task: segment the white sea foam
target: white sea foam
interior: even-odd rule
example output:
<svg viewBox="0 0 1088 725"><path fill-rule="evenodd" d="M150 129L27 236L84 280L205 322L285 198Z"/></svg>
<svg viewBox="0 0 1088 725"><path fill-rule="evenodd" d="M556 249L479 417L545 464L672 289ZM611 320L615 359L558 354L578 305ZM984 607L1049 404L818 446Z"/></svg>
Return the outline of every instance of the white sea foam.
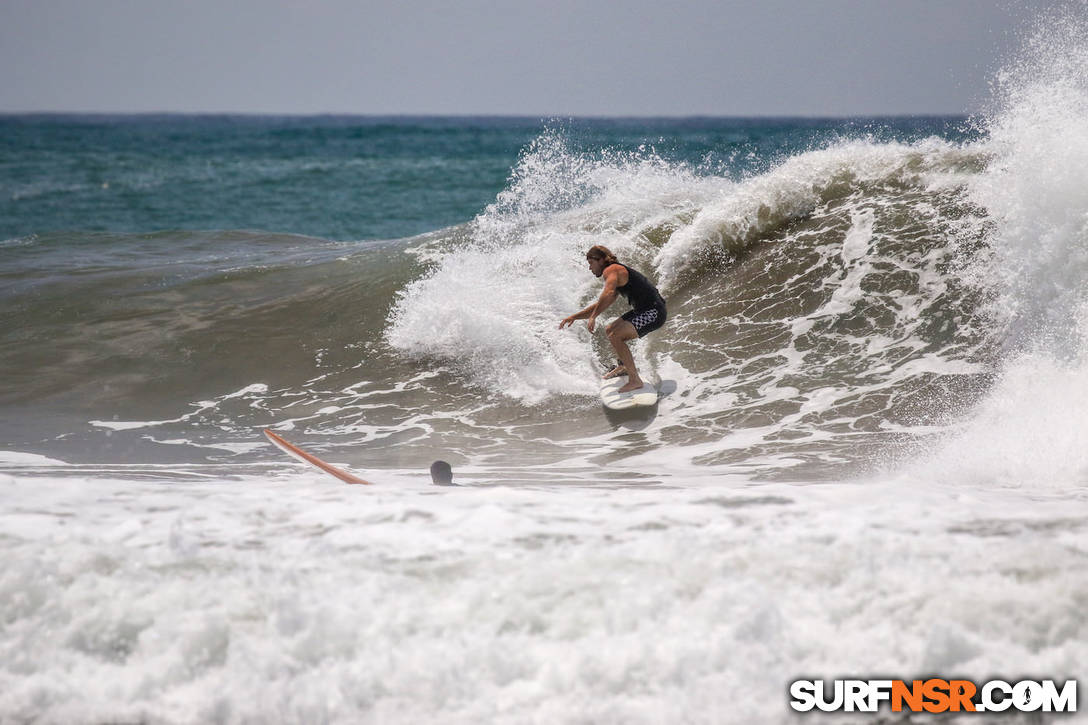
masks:
<svg viewBox="0 0 1088 725"><path fill-rule="evenodd" d="M66 465L64 462L41 455L15 451L0 451L0 465L9 466L28 466L51 465Z"/></svg>
<svg viewBox="0 0 1088 725"><path fill-rule="evenodd" d="M171 723L210 722L788 722L787 681L803 675L954 673L979 678L1000 672L1072 677L1086 670L1088 643L1077 585L1086 580L1086 516L1072 517L1067 503L966 487L955 493L919 482L809 487L730 485L714 478L688 479L669 471L675 487L646 490L555 486L435 489L408 472L386 474L374 488L343 486L325 476L296 475L198 483L161 483L71 478L18 478L3 480L0 599L0 711L6 719L77 723L141 720Z"/></svg>
<svg viewBox="0 0 1088 725"><path fill-rule="evenodd" d="M212 400L201 401L191 404L194 410L179 417L166 420L140 421L112 421L92 420L88 421L89 425L116 431L121 431L157 427L174 423L184 422L213 410L225 401L266 393L268 389L267 385L260 383L254 383L243 388L220 396Z"/></svg>
<svg viewBox="0 0 1088 725"><path fill-rule="evenodd" d="M989 481L999 485L1046 489L1088 486L1088 305L1088 80L1088 19L1067 10L1044 13L1023 51L999 77L998 94L989 124L992 160L985 172L970 180L971 197L996 221L990 240L993 252L988 265L975 273L993 283L992 314L995 326L1004 331L1005 352L997 381L989 395L931 462L930 473L950 481Z"/></svg>
<svg viewBox="0 0 1088 725"><path fill-rule="evenodd" d="M1031 343L1048 334L1052 345L1064 345L1065 354L1081 355L1088 348L1077 327L1077 310L1088 301L1085 284L1088 279L1088 131L1088 20L1073 12L1046 13L1022 52L999 77L996 106L988 123L992 160L985 173L970 181L973 199L987 209L996 223L994 237L995 265L989 272L1003 284L998 313L1007 319L1013 344Z"/></svg>

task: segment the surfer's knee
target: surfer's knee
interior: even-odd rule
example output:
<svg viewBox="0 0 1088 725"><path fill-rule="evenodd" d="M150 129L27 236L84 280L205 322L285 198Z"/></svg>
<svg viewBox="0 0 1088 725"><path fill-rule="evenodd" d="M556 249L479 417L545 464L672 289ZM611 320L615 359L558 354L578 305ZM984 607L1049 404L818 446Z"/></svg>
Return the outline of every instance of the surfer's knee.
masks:
<svg viewBox="0 0 1088 725"><path fill-rule="evenodd" d="M607 331L607 335L610 341L615 343L625 342L638 336L636 331L635 333L633 327L629 325L619 325Z"/></svg>

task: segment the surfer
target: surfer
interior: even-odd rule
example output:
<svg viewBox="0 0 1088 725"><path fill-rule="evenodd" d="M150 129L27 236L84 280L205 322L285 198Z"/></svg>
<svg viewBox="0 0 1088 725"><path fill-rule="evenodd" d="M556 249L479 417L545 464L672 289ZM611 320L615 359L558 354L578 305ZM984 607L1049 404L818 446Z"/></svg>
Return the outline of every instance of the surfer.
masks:
<svg viewBox="0 0 1088 725"><path fill-rule="evenodd" d="M597 317L613 304L618 294L622 294L632 304L632 309L607 325L606 334L618 358L617 365L602 377L606 379L622 375L628 375L628 383L618 389L620 393L638 390L644 386L644 382L639 375L627 344L629 340L640 338L662 326L666 318L666 304L659 292L647 278L639 272L618 262L613 253L604 246L596 245L587 250L586 257L591 272L598 278L604 277L604 288L598 300L576 313L563 319L558 326L560 330L578 320L587 318L587 328L592 333L595 329Z"/></svg>
<svg viewBox="0 0 1088 725"><path fill-rule="evenodd" d="M349 484L370 484L371 482L331 465L285 440L275 433L268 429L264 429L264 434L275 446L294 458L301 460ZM447 462L442 460L435 460L430 467L430 472L433 484L443 486L459 486L453 482L453 474L451 465Z"/></svg>
<svg viewBox="0 0 1088 725"><path fill-rule="evenodd" d="M435 460L430 467L430 472L432 480L432 484L442 486L455 486L459 484L453 483L453 474L451 465L447 462L442 460Z"/></svg>

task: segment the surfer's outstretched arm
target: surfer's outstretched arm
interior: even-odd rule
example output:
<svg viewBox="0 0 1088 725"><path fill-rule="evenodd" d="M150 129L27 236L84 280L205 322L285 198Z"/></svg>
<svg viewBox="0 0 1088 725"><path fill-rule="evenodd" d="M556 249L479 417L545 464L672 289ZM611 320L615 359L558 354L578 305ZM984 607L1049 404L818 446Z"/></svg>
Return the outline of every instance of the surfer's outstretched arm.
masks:
<svg viewBox="0 0 1088 725"><path fill-rule="evenodd" d="M582 310L563 319L559 325L559 330L572 324L575 320L587 319L597 306L598 302L595 301Z"/></svg>

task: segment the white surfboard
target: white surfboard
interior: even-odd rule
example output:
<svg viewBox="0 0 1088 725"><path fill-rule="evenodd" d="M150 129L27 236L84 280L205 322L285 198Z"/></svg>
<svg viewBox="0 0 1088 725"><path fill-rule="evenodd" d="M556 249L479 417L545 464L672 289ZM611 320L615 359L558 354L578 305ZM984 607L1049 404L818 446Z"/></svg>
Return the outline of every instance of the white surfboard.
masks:
<svg viewBox="0 0 1088 725"><path fill-rule="evenodd" d="M615 410L622 410L637 407L647 407L656 404L658 399L657 389L651 383L646 383L642 388L628 392L620 393L619 389L628 382L627 376L619 376L614 378L603 380L600 389L601 400L605 407Z"/></svg>

